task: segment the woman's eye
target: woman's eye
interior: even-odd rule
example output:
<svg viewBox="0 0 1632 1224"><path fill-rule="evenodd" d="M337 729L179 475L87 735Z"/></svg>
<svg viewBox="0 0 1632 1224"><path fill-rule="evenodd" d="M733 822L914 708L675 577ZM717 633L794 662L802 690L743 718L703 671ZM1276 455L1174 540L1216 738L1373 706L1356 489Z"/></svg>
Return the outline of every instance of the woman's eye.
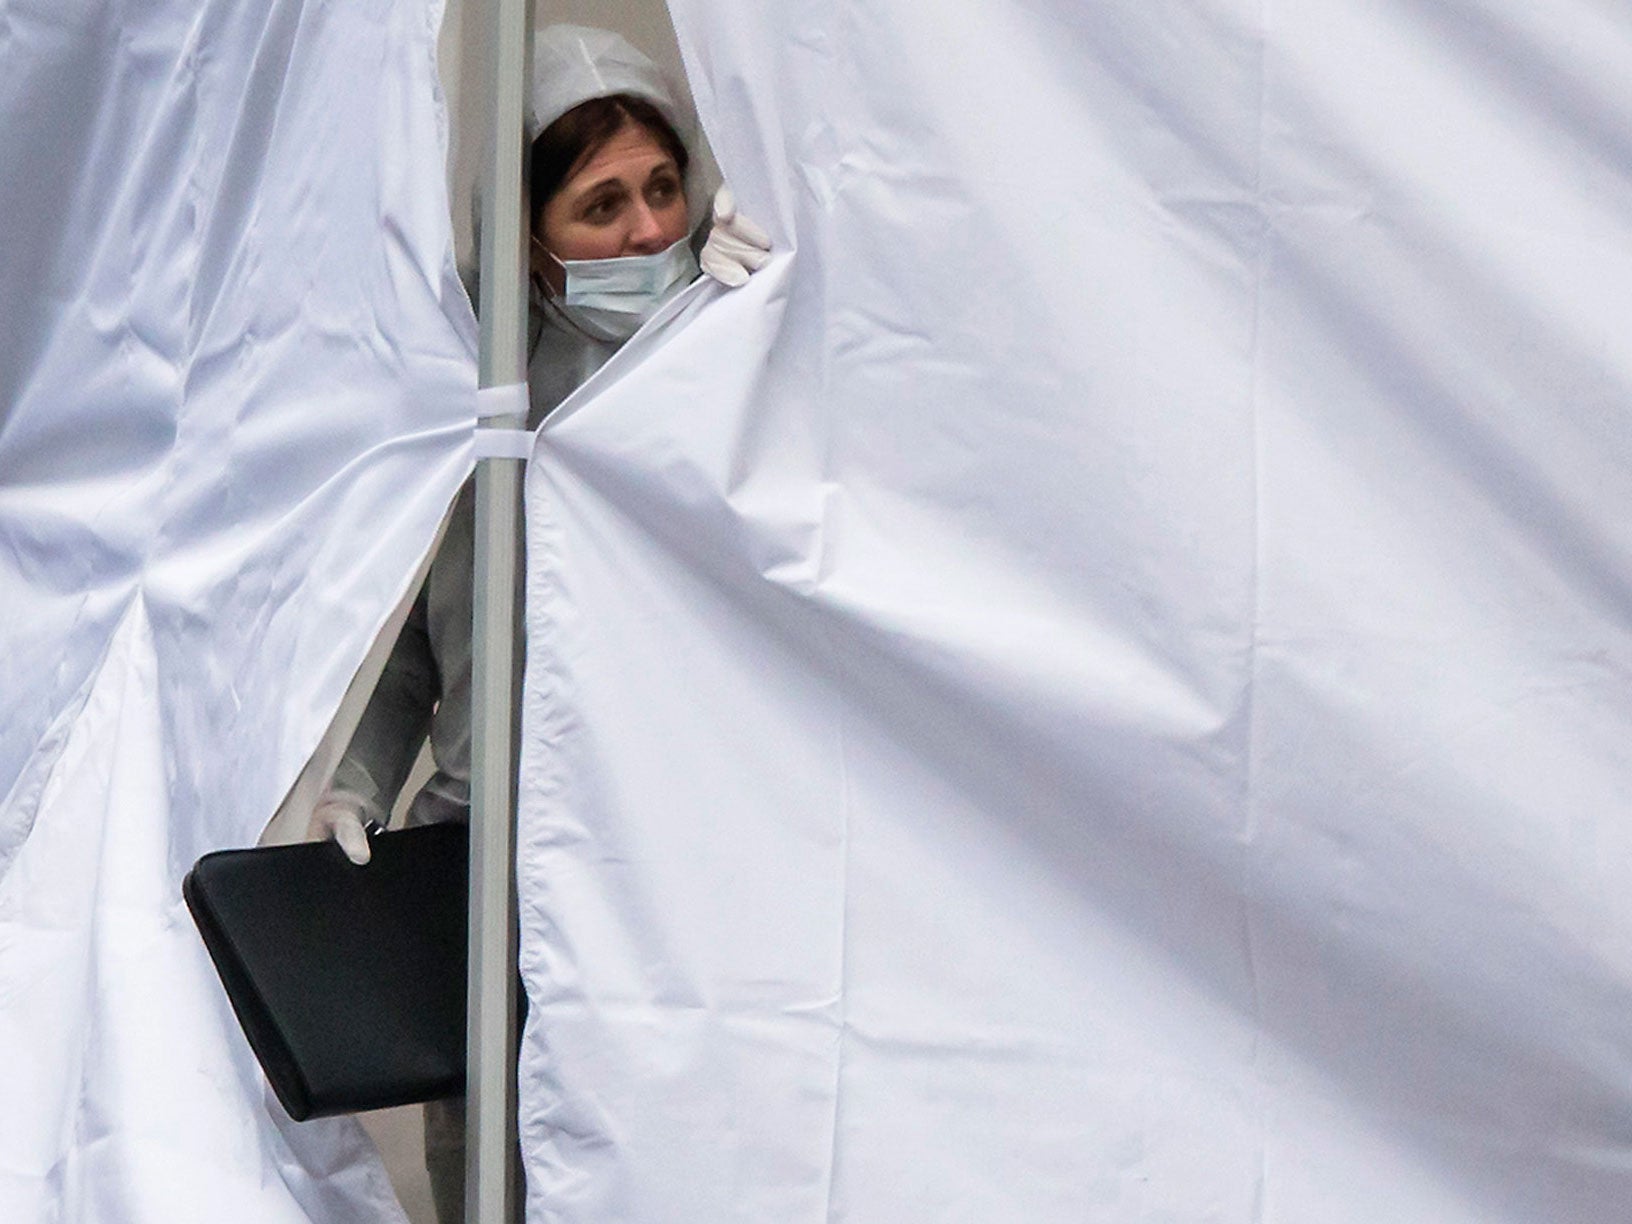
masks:
<svg viewBox="0 0 1632 1224"><path fill-rule="evenodd" d="M653 183L649 186L647 194L649 202L655 205L660 204L666 204L672 201L679 193L679 184L671 179L664 179Z"/></svg>
<svg viewBox="0 0 1632 1224"><path fill-rule="evenodd" d="M618 197L604 196L590 202L583 210L581 216L585 221L595 224L603 224L615 219L621 202Z"/></svg>

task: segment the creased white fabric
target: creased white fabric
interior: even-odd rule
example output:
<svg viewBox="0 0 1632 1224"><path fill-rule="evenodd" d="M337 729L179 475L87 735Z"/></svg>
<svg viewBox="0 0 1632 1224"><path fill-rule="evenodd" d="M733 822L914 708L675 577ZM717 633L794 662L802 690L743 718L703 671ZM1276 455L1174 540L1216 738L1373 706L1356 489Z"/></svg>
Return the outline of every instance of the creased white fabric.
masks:
<svg viewBox="0 0 1632 1224"><path fill-rule="evenodd" d="M119 0L15 0L0 12L0 542L0 910L0 1221L98 1222L343 1221L401 1218L369 1143L351 1123L291 1124L265 1103L261 1081L179 897L181 874L205 850L252 844L300 769L469 468L475 402L474 323L453 269L442 170L445 131L434 67L437 3L124 3Z"/></svg>
<svg viewBox="0 0 1632 1224"><path fill-rule="evenodd" d="M523 969L532 1003L522 1057L522 1123L533 1221L810 1222L1600 1223L1625 1216L1632 1085L1632 252L1632 22L1601 3L1034 3L825 0L751 8L678 0L672 5L702 119L744 210L773 229L778 257L740 291L696 290L547 422L528 478L529 636L522 779Z"/></svg>

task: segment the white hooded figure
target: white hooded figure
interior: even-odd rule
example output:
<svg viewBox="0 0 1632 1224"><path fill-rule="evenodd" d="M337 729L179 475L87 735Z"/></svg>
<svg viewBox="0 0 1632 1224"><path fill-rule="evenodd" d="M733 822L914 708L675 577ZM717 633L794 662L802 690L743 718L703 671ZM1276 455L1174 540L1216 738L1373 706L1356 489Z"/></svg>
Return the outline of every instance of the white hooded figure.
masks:
<svg viewBox="0 0 1632 1224"><path fill-rule="evenodd" d="M635 330L702 270L727 285L740 285L768 259L769 240L755 225L737 216L725 189L715 196L712 227L697 254L696 189L687 179L694 122L654 63L614 32L559 24L536 34L527 126L533 149L529 390L532 427L611 357ZM366 825L385 825L428 733L436 770L410 803L408 825L469 818L474 487L468 481L458 496L441 546L331 783L312 814L307 836L336 839L355 863L369 861ZM463 1107L458 1101L427 1106L427 1163L442 1224L461 1220L463 1203Z"/></svg>
<svg viewBox="0 0 1632 1224"><path fill-rule="evenodd" d="M654 106L685 149L694 142L695 120L656 65L619 35L601 29L563 24L544 28L535 36L532 81L525 120L528 141L534 143L559 120L587 102L618 97L635 98ZM558 279L555 293L543 277L548 249L538 231L544 203L536 186L531 192L533 239L532 347L528 373L533 425L604 364L642 320L638 313L597 315L595 303L567 302L567 287ZM666 266L652 267L651 252L632 253L653 282L643 304L649 311L697 276L698 264L684 241ZM688 236L693 228L698 190L690 160L680 169ZM604 260L605 270L615 277L621 254ZM535 151L534 181L538 180L539 163L548 160ZM582 297L575 284L573 299Z"/></svg>
<svg viewBox="0 0 1632 1224"><path fill-rule="evenodd" d="M699 224L706 213L690 149L695 142L696 119L654 63L616 33L574 25L553 25L536 35L526 127L534 151L531 184L534 335L528 375L534 425L596 370L665 302L703 271L729 286L740 285L765 262L770 241L758 227L738 216L724 188L715 197L711 227ZM670 170L675 173L667 209L658 195ZM586 224L584 209L610 211Z"/></svg>

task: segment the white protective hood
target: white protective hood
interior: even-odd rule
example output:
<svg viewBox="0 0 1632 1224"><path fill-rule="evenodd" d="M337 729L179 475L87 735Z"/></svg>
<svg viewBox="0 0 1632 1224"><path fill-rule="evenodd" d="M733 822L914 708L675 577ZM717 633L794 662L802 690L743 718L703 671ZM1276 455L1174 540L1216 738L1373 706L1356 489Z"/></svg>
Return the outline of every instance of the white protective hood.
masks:
<svg viewBox="0 0 1632 1224"><path fill-rule="evenodd" d="M648 100L658 107L688 146L695 133L695 116L678 99L682 96L652 60L617 33L603 29L563 23L545 27L534 34L532 80L525 121L528 139L532 140L564 114L590 99L625 93Z"/></svg>

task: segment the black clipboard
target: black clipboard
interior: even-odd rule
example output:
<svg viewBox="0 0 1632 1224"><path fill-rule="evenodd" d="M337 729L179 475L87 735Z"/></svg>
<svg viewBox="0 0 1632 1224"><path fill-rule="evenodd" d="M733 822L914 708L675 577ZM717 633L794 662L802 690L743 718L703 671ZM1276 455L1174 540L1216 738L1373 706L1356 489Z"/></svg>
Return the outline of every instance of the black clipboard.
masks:
<svg viewBox="0 0 1632 1224"><path fill-rule="evenodd" d="M462 1095L465 1089L468 854L468 826L449 823L375 834L369 864L354 866L333 841L216 852L202 857L184 879L182 891L241 1026L280 1102L295 1121Z"/></svg>

